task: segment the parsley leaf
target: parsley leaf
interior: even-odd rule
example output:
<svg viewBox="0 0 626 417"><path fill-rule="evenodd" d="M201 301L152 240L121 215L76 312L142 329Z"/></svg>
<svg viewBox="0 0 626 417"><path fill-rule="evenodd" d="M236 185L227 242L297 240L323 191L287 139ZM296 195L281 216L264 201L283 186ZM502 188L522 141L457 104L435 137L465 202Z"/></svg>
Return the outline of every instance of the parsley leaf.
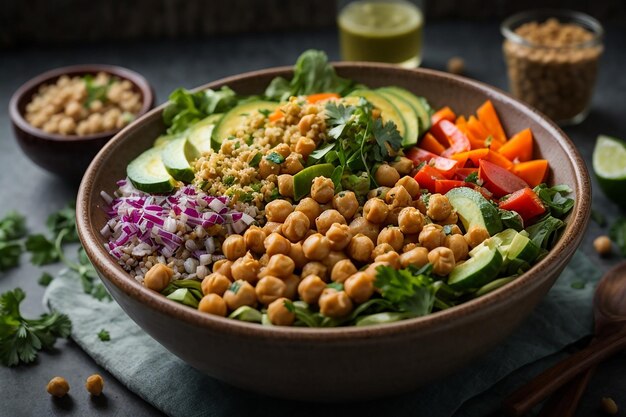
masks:
<svg viewBox="0 0 626 417"><path fill-rule="evenodd" d="M39 319L27 319L21 316L19 305L25 298L25 293L19 288L0 294L0 363L6 366L14 366L20 363L29 363L35 360L39 350L52 348L58 337L64 338L68 337L71 331L71 322L66 315L55 312L41 315Z"/></svg>
<svg viewBox="0 0 626 417"><path fill-rule="evenodd" d="M0 241L8 241L18 239L24 237L26 233L25 217L17 212L15 211L9 211L0 221Z"/></svg>
<svg viewBox="0 0 626 417"><path fill-rule="evenodd" d="M257 152L252 158L249 162L248 165L251 167L258 167L259 164L262 158L262 154L259 152Z"/></svg>
<svg viewBox="0 0 626 417"><path fill-rule="evenodd" d="M19 260L20 256L23 251L23 247L19 242L15 241L3 242L5 241L0 241L0 271L4 271L19 265Z"/></svg>
<svg viewBox="0 0 626 417"><path fill-rule="evenodd" d="M329 136L335 139L339 139L343 135L346 128L356 110L356 106L345 106L342 104L337 105L335 102L328 102L326 105L327 124L333 126L328 133Z"/></svg>
<svg viewBox="0 0 626 417"><path fill-rule="evenodd" d="M83 77L85 84L87 93L87 97L85 102L84 107L88 108L91 104L93 102L97 100L104 102L106 99L107 93L110 87L114 80L112 79L106 84L103 85L95 84L93 75L87 75Z"/></svg>
<svg viewBox="0 0 626 417"><path fill-rule="evenodd" d="M432 311L435 299L435 292L433 286L433 280L422 271L414 268L409 268L397 270L386 266L380 266L376 269L377 273L375 286L380 289L383 298L393 303L394 310L398 312L407 313L407 317L414 317L426 315Z"/></svg>
<svg viewBox="0 0 626 417"><path fill-rule="evenodd" d="M54 263L59 260L59 253L53 242L49 241L44 235L40 234L30 235L27 239L25 243L26 250L32 254L31 259L31 263L38 266Z"/></svg>
<svg viewBox="0 0 626 417"><path fill-rule="evenodd" d="M276 164L282 164L285 160L285 158L280 154L276 152L272 152L266 156L265 159L275 163Z"/></svg>
<svg viewBox="0 0 626 417"><path fill-rule="evenodd" d="M402 139L396 125L390 120L383 124L382 119L380 117L374 121L373 128L373 134L379 147L374 147L374 153L378 161L381 161L389 156L389 152L388 145L392 150L396 151L400 149L402 145Z"/></svg>
<svg viewBox="0 0 626 417"><path fill-rule="evenodd" d="M47 272L43 272L41 276L38 281L38 284L42 286L46 287L52 282L53 278L53 276Z"/></svg>
<svg viewBox="0 0 626 417"><path fill-rule="evenodd" d="M48 228L55 237L63 230L68 229L64 237L64 241L69 242L79 242L76 226L76 214L75 203L71 202L65 207L49 216L46 223Z"/></svg>
<svg viewBox="0 0 626 417"><path fill-rule="evenodd" d="M478 174L475 170L474 172L471 172L464 180L465 182L477 184L478 184L479 177L478 179Z"/></svg>
<svg viewBox="0 0 626 417"><path fill-rule="evenodd" d="M569 186L563 184L549 187L545 184L540 184L534 188L535 193L537 194L547 208L549 208L550 212L554 217L561 218L565 216L570 211L574 205L574 199L565 196L573 191Z"/></svg>
<svg viewBox="0 0 626 417"><path fill-rule="evenodd" d="M109 341L110 341L110 333L106 330L105 329L101 329L99 333L97 335L100 340L104 342Z"/></svg>

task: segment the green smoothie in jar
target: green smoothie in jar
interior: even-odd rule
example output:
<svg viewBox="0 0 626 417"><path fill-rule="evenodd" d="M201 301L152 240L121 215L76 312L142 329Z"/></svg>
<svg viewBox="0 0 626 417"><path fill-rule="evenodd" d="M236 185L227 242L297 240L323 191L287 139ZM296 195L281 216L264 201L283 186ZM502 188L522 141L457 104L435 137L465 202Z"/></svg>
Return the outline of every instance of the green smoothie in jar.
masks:
<svg viewBox="0 0 626 417"><path fill-rule="evenodd" d="M351 2L340 11L338 17L338 23L340 34L340 43L342 59L352 61L374 61L392 63L407 67L416 67L421 63L423 20L423 16L419 8L410 2L401 0L392 1L388 0L361 0Z"/></svg>

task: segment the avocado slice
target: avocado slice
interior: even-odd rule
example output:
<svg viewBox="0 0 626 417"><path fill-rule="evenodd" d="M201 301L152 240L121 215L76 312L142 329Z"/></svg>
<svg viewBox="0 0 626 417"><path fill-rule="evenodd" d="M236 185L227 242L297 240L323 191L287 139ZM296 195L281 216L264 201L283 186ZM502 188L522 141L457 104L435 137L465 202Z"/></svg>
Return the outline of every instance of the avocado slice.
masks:
<svg viewBox="0 0 626 417"><path fill-rule="evenodd" d="M243 125L247 117L254 113L254 112L265 111L273 112L279 105L279 103L275 102L260 100L254 100L238 105L226 113L212 131L213 149L219 149L224 139L235 133L237 129Z"/></svg>
<svg viewBox="0 0 626 417"><path fill-rule="evenodd" d="M127 175L132 184L139 190L150 193L167 193L172 191L176 184L175 180L168 173L162 161L160 148L150 148L129 163L127 167Z"/></svg>
<svg viewBox="0 0 626 417"><path fill-rule="evenodd" d="M419 128L419 120L416 112L411 104L402 97L393 92L394 91L383 88L375 90L394 104L400 112L406 124L406 134L403 138L402 146L405 147L417 144Z"/></svg>
<svg viewBox="0 0 626 417"><path fill-rule="evenodd" d="M194 178L194 173L190 163L192 161L200 156L199 151L192 145L190 141L185 138L179 138L170 142L162 149L161 154L162 161L167 171L174 179L188 183L192 182Z"/></svg>
<svg viewBox="0 0 626 417"><path fill-rule="evenodd" d="M395 94L409 102L415 111L419 119L419 130L418 135L420 137L430 129L431 125L431 118L433 111L425 98L417 96L409 91L400 87L394 86L381 88L384 90Z"/></svg>
<svg viewBox="0 0 626 417"><path fill-rule="evenodd" d="M466 230L473 226L485 227L491 236L502 230L502 223L497 208L493 205L478 192L467 187L458 187L446 192L446 196L460 218Z"/></svg>
<svg viewBox="0 0 626 417"><path fill-rule="evenodd" d="M321 176L330 178L334 170L334 166L331 163L315 165L305 168L293 176L294 188L294 199L297 201L309 194L311 189L314 178Z"/></svg>
<svg viewBox="0 0 626 417"><path fill-rule="evenodd" d="M349 96L363 97L364 98L381 111L382 120L385 122L390 120L395 123L399 132L403 139L403 143L408 140L406 123L399 109L394 104L381 94L375 90L358 89L349 94Z"/></svg>
<svg viewBox="0 0 626 417"><path fill-rule="evenodd" d="M212 134L216 124L220 121L223 116L224 115L220 113L211 115L202 120L192 127L189 134L188 139L191 143L202 155L212 149Z"/></svg>

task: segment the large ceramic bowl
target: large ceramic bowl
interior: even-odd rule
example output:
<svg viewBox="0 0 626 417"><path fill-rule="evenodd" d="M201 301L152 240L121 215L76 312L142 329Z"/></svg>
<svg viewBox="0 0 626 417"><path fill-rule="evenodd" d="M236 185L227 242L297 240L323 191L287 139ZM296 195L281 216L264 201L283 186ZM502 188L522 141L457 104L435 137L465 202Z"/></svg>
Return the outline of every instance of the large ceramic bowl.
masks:
<svg viewBox="0 0 626 417"><path fill-rule="evenodd" d="M536 154L549 160L553 169L548 182L569 184L574 190L576 201L563 234L549 254L529 271L509 284L484 296L461 305L420 318L377 326L323 329L268 327L207 315L172 301L144 287L129 276L104 249L104 239L99 232L107 220L100 195L101 190L111 193L116 189L115 180L125 177L126 164L148 147L164 129L161 106L129 126L105 146L90 165L80 187L77 206L79 235L88 255L111 294L131 318L158 342L192 366L213 377L239 387L284 398L320 401L342 401L374 398L412 390L455 371L487 352L511 333L529 314L551 287L579 245L590 214L590 181L582 159L573 144L557 126L532 109L502 92L478 82L434 71L402 69L388 65L349 63L335 65L339 74L370 86L399 85L426 97L434 107L449 105L461 114L471 114L487 99L492 99L508 134L530 127L536 139ZM220 80L202 87L216 88L227 84L241 94L261 93L274 76L291 77L291 68L284 67L249 73Z"/></svg>

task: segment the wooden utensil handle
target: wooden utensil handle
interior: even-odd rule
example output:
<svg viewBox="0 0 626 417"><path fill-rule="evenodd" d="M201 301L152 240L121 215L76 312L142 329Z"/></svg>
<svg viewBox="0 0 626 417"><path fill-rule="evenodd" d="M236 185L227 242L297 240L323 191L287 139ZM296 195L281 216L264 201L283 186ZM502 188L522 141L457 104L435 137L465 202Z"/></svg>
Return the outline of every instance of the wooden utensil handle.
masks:
<svg viewBox="0 0 626 417"><path fill-rule="evenodd" d="M503 401L502 409L508 416L522 416L578 374L599 363L626 347L626 331L621 331L600 340L584 349L570 356L542 373L520 388L515 391Z"/></svg>
<svg viewBox="0 0 626 417"><path fill-rule="evenodd" d="M580 399L584 393L596 367L592 367L578 375L568 383L555 392L546 402L538 416L539 417L572 417L576 412Z"/></svg>

